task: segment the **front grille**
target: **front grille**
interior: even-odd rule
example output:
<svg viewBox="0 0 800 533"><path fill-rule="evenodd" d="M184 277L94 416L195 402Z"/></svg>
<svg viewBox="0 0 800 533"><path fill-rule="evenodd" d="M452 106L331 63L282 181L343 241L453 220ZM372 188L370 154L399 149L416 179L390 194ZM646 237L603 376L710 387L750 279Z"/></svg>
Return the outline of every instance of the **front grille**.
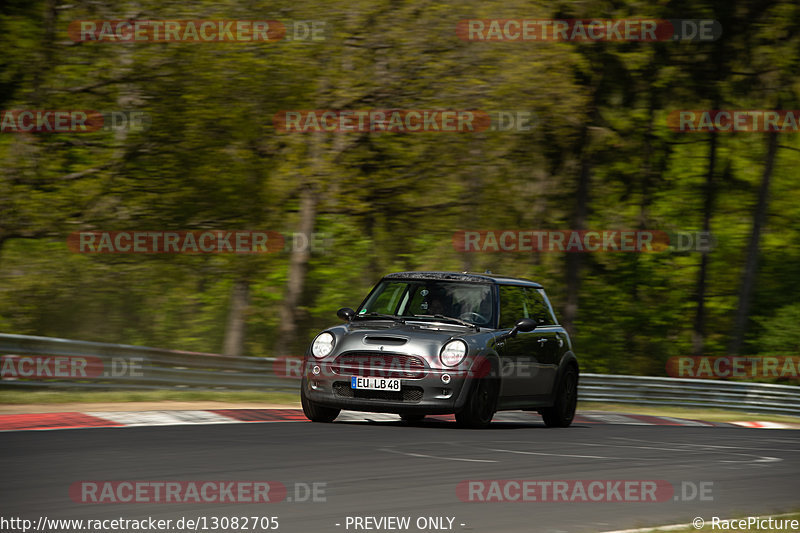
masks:
<svg viewBox="0 0 800 533"><path fill-rule="evenodd" d="M400 378L409 379L420 379L426 376L427 372L425 363L420 357L403 354L376 352L347 352L336 358L332 365L332 371L337 374L351 376Z"/></svg>
<svg viewBox="0 0 800 533"><path fill-rule="evenodd" d="M352 389L349 382L335 382L333 385L333 391L336 396L344 398L349 398L375 400L389 401L409 403L417 403L421 401L423 397L423 388L414 386L402 386L400 391L385 391L362 389Z"/></svg>

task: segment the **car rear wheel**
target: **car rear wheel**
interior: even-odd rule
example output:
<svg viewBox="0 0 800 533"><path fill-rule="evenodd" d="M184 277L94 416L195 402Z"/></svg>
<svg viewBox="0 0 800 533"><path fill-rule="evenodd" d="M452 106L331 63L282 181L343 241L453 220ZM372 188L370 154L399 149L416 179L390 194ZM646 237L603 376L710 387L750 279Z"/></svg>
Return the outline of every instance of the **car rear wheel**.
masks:
<svg viewBox="0 0 800 533"><path fill-rule="evenodd" d="M568 427L572 422L575 413L577 401L577 391L578 375L577 371L573 366L566 369L558 386L555 404L551 407L545 408L541 410L542 417L547 427Z"/></svg>
<svg viewBox="0 0 800 533"><path fill-rule="evenodd" d="M497 399L499 388L498 380L492 373L481 378L476 379L474 388L471 393L463 409L455 414L456 422L463 427L474 428L478 429L488 427L496 411Z"/></svg>
<svg viewBox="0 0 800 533"><path fill-rule="evenodd" d="M301 403L304 414L310 421L317 422L328 423L333 421L340 413L340 409L326 407L318 404L308 399L305 394L305 381L301 390Z"/></svg>

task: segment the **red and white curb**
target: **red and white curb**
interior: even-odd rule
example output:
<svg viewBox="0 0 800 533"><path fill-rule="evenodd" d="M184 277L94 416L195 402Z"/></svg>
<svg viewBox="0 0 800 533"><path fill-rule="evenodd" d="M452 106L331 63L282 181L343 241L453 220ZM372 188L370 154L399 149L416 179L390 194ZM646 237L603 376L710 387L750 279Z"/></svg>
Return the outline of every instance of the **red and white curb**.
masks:
<svg viewBox="0 0 800 533"><path fill-rule="evenodd" d="M44 430L89 428L169 426L211 424L290 422L307 421L301 409L218 409L214 410L173 410L69 412L26 414L0 414L0 431ZM728 423L693 420L661 416L592 412L577 414L573 424L602 424L652 426L730 427L735 426L764 429L800 429L800 424L788 424L772 422L736 422ZM380 413L367 413L343 411L337 419L338 422L394 423L399 421L398 415ZM539 423L538 415L516 411L498 413L493 420L500 423ZM432 415L427 420L439 422L454 422L454 415Z"/></svg>
<svg viewBox="0 0 800 533"><path fill-rule="evenodd" d="M763 421L743 421L741 422L731 422L733 424L744 427L762 429L800 429L800 423L783 423Z"/></svg>

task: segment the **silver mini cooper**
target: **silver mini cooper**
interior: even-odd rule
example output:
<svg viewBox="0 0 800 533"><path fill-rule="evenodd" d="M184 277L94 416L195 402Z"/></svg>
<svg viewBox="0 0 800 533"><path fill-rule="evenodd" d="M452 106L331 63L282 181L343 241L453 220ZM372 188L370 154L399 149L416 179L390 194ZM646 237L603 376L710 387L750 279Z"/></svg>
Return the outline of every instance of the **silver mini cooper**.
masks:
<svg viewBox="0 0 800 533"><path fill-rule="evenodd" d="M453 414L461 426L480 428L488 426L497 410L538 410L547 426L569 427L575 414L579 366L566 330L560 326L542 286L532 281L491 275L448 272L404 272L389 274L376 285L356 311L344 307L336 313L345 323L317 334L305 356L301 389L303 412L313 422L331 422L344 410L396 413L408 423L420 422L427 414Z"/></svg>

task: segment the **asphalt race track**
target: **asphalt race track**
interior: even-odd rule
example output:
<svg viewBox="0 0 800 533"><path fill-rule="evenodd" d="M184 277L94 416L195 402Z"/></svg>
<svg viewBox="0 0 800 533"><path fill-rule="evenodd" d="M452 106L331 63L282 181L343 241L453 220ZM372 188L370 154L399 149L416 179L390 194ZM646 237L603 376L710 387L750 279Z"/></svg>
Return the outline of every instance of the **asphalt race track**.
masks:
<svg viewBox="0 0 800 533"><path fill-rule="evenodd" d="M460 430L451 422L428 421L414 428L399 422L338 422L331 424L292 422L13 432L0 433L1 515L28 518L170 518L209 516L279 516L279 531L296 532L366 531L346 526L347 516L411 516L411 531L420 531L414 524L419 517L455 517L452 531L497 532L601 531L688 522L699 516L707 520L800 510L800 431L738 428L577 424L567 429L547 429L531 414L531 423L494 423L489 430ZM69 494L71 484L85 480L278 480L288 488L287 501L266 504L196 503L119 504L74 503ZM455 489L461 481L499 479L554 480L668 480L675 488L675 496L664 502L461 502ZM324 502L292 502L295 484L324 483ZM702 485L711 488L704 501L692 490Z"/></svg>

